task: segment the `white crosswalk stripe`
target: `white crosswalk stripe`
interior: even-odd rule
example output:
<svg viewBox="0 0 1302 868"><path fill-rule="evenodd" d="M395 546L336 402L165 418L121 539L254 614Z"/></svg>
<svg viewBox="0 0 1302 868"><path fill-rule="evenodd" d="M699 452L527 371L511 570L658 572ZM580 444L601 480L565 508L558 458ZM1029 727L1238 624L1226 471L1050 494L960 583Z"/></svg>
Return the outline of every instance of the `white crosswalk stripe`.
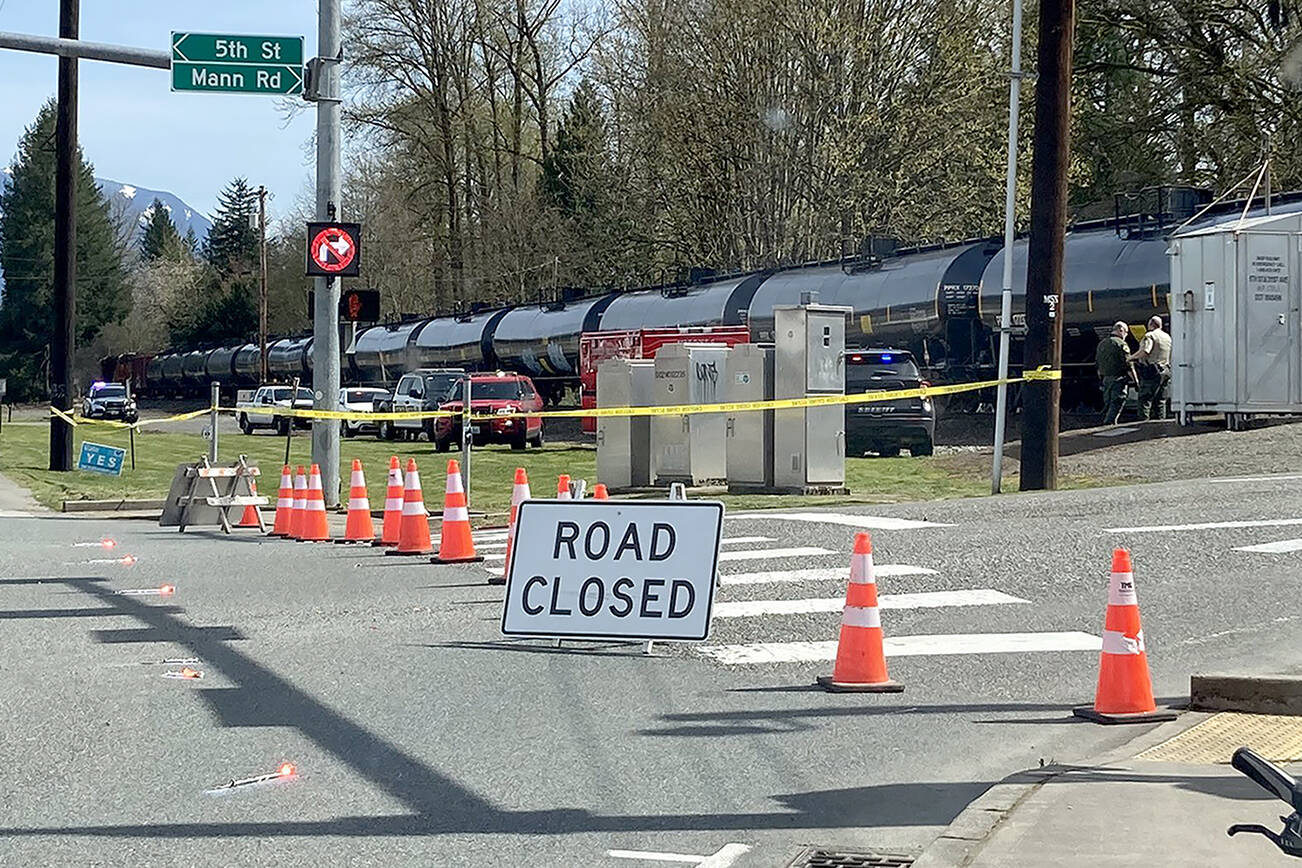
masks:
<svg viewBox="0 0 1302 868"><path fill-rule="evenodd" d="M1302 539L1290 539L1280 541L1240 547L1235 547L1235 551L1279 554L1302 550Z"/></svg>
<svg viewBox="0 0 1302 868"><path fill-rule="evenodd" d="M941 591L881 595L877 600L881 609L912 609L1015 604L1025 604L1029 601L991 589L969 589L967 590ZM840 612L845 606L845 597L785 600L753 600L715 603L713 616L721 618Z"/></svg>
<svg viewBox="0 0 1302 868"><path fill-rule="evenodd" d="M811 581L846 581L848 577L848 567L818 568L800 570L752 572L720 576L720 584L724 586L781 583L793 583ZM874 566L874 573L877 578L901 576L923 576L938 575L936 570L923 567L900 564L880 564Z"/></svg>
<svg viewBox="0 0 1302 868"><path fill-rule="evenodd" d="M781 513L764 512L760 513L746 513L747 518L766 519L832 524L869 530L902 530L933 527L949 527L953 525L922 520L903 519L891 517L825 512L807 512Z"/></svg>
<svg viewBox="0 0 1302 868"><path fill-rule="evenodd" d="M1101 638L1082 632L1063 632L962 634L946 634L887 637L884 641L884 652L887 658L910 656L930 656L1067 651L1100 651ZM816 642L755 643L732 645L705 646L698 649L701 654L726 665L832 661L836 658L837 641Z"/></svg>
<svg viewBox="0 0 1302 868"><path fill-rule="evenodd" d="M752 544L768 542L775 542L774 538L763 536L744 536L740 537L726 537L721 540L721 545L733 545Z"/></svg>
<svg viewBox="0 0 1302 868"><path fill-rule="evenodd" d="M754 549L720 552L718 558L719 562L774 559L778 558L803 557L838 554L831 550L819 547L791 547L789 548Z"/></svg>

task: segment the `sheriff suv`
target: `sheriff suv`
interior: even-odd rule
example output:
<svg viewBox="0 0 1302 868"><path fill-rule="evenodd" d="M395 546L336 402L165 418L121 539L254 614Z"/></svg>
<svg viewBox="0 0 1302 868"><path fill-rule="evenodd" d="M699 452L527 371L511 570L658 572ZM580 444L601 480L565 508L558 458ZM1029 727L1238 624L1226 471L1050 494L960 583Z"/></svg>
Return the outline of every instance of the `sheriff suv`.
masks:
<svg viewBox="0 0 1302 868"><path fill-rule="evenodd" d="M119 383L95 382L91 387L82 404L82 416L86 418L105 419L120 419L130 424L138 420L137 402L130 398L125 385Z"/></svg>
<svg viewBox="0 0 1302 868"><path fill-rule="evenodd" d="M902 448L908 448L912 456L930 456L934 450L935 414L932 399L913 397L903 399L847 404L845 424L847 456L860 456L870 451L885 457L898 456ZM846 379L845 390L847 395L880 390L892 391L914 389L925 384L911 351L891 348L846 349Z"/></svg>
<svg viewBox="0 0 1302 868"><path fill-rule="evenodd" d="M505 415L520 412L542 412L544 403L528 376L497 372L493 373L476 373L468 375L470 384L471 414L478 416L495 416L500 418L472 423L471 434L474 444L499 443L509 444L513 449L522 450L529 444L541 449L544 441L542 419L537 417L521 417ZM461 444L462 426L460 417L438 417L434 422L436 448L443 452ZM464 382L450 393L449 398L440 409L460 414L464 405Z"/></svg>

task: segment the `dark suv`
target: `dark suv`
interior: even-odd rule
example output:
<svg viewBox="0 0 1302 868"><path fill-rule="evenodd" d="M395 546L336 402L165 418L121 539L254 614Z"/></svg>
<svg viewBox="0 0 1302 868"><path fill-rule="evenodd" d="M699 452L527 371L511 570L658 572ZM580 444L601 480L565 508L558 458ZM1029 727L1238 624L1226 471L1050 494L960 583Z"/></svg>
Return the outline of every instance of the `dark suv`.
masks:
<svg viewBox="0 0 1302 868"><path fill-rule="evenodd" d="M886 457L898 456L902 448L908 448L913 456L933 455L935 422L934 404L930 398L913 398L846 404L846 455L859 456L871 451ZM913 355L909 351L890 348L865 348L846 350L846 395L870 391L912 389L925 385Z"/></svg>

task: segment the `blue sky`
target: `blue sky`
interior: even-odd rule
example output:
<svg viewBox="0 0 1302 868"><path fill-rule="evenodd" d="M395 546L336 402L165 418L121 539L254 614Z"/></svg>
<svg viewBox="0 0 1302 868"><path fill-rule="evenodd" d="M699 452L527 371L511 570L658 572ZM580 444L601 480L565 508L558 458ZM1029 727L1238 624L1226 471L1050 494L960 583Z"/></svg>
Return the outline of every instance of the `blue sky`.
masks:
<svg viewBox="0 0 1302 868"><path fill-rule="evenodd" d="M302 197L311 200L314 178L310 148L315 126L315 111L302 111L288 125L276 97L171 93L168 71L83 60L80 65L79 143L99 176L173 193L201 212L212 212L220 187L239 174L255 185L265 184L274 196L269 207L275 217L285 213ZM81 35L82 39L169 51L171 31L304 36L306 57L316 54L316 0L224 0L218 3L179 2L175 0L81 0ZM0 165L12 162L22 131L56 89L57 60L49 56L0 49ZM57 36L58 0L0 0L0 31Z"/></svg>

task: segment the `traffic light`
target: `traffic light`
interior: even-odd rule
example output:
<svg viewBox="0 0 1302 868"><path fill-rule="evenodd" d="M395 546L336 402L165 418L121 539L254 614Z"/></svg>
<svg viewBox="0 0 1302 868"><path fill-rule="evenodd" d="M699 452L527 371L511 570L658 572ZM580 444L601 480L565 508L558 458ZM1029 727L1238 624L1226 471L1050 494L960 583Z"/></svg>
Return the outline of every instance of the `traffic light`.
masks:
<svg viewBox="0 0 1302 868"><path fill-rule="evenodd" d="M378 290L370 289L348 289L341 293L338 313L340 320L347 322L360 322L372 323L380 321L380 294ZM314 304L315 292L309 289L307 301L307 316L310 321L314 315Z"/></svg>

